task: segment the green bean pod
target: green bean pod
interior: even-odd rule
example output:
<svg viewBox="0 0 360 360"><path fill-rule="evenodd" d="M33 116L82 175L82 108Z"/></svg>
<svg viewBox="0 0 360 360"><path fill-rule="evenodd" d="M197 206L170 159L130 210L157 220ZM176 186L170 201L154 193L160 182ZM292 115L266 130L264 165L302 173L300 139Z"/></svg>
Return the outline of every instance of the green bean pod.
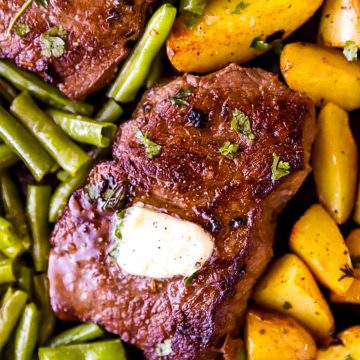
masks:
<svg viewBox="0 0 360 360"><path fill-rule="evenodd" d="M124 349L120 340L109 340L105 341L102 341L85 344L80 344L63 346L56 348L46 347L48 348L39 348L39 360L64 360L62 359L71 360L88 360L92 359L121 360L126 360L126 357Z"/></svg>
<svg viewBox="0 0 360 360"><path fill-rule="evenodd" d="M17 95L17 92L13 86L6 81L4 79L0 78L0 94L7 100L10 104Z"/></svg>
<svg viewBox="0 0 360 360"><path fill-rule="evenodd" d="M48 113L56 124L67 134L73 139L79 142L88 144L103 148L108 147L114 137L117 128L114 124L106 122L101 122L85 117L79 115L75 115L51 109Z"/></svg>
<svg viewBox="0 0 360 360"><path fill-rule="evenodd" d="M33 279L33 286L35 299L39 309L41 309L40 314L40 321L38 339L38 343L41 345L45 344L54 331L56 320L51 308L50 303L48 285L48 281L46 275L42 273L34 276Z"/></svg>
<svg viewBox="0 0 360 360"><path fill-rule="evenodd" d="M20 290L15 291L11 288L8 288L8 290L3 297L1 302L0 315L0 352L10 337L11 334L16 325L18 319L26 303L28 297L26 293Z"/></svg>
<svg viewBox="0 0 360 360"><path fill-rule="evenodd" d="M32 135L32 134L2 107L0 105L0 136L5 143L22 159L36 180L39 181L48 173L53 165L53 161L40 144Z"/></svg>
<svg viewBox="0 0 360 360"><path fill-rule="evenodd" d="M16 330L15 339L14 355L14 360L31 360L36 346L39 324L39 320L40 318L38 309L34 303L31 303L26 305L24 309L18 325Z"/></svg>
<svg viewBox="0 0 360 360"><path fill-rule="evenodd" d="M146 88L148 89L152 87L161 77L162 76L163 62L163 56L162 52L159 52L156 56L152 63L146 82Z"/></svg>
<svg viewBox="0 0 360 360"><path fill-rule="evenodd" d="M69 99L64 95L54 86L46 82L41 78L32 72L21 69L11 62L6 60L0 60L0 75L6 79L16 87L19 91L29 91L29 93L38 99L51 106L62 110L80 114L87 116L91 115L93 111L93 106L83 102Z"/></svg>
<svg viewBox="0 0 360 360"><path fill-rule="evenodd" d="M207 1L208 0L181 0L180 3L180 11L181 13L185 11L201 16L203 14Z"/></svg>
<svg viewBox="0 0 360 360"><path fill-rule="evenodd" d="M33 240L32 255L34 263L34 267L37 272L45 271L47 267L49 246L49 237L50 233L47 219L48 215L51 195L51 187L49 186L29 185L27 189L26 214L30 225Z"/></svg>
<svg viewBox="0 0 360 360"><path fill-rule="evenodd" d="M8 283L10 282L14 282L16 279L14 274L13 263L13 259L0 259L0 284Z"/></svg>
<svg viewBox="0 0 360 360"><path fill-rule="evenodd" d="M25 211L22 200L21 200L19 191L7 172L5 171L0 174L0 181L1 193L5 214L6 219L10 221L13 225L16 233L22 240L24 246L27 250L30 247L31 243L28 226L26 218Z"/></svg>
<svg viewBox="0 0 360 360"><path fill-rule="evenodd" d="M169 4L164 4L153 14L147 25L144 33L141 39L136 45L122 67L116 80L108 92L108 96L120 102L130 102L134 100L139 90L144 84L148 75L152 63L155 57L165 42L171 29L176 16L176 8Z"/></svg>
<svg viewBox="0 0 360 360"><path fill-rule="evenodd" d="M61 167L73 176L80 167L90 160L89 156L79 147L58 127L54 123L48 115L40 109L30 96L28 92L22 92L12 103L10 109L38 140Z"/></svg>
<svg viewBox="0 0 360 360"><path fill-rule="evenodd" d="M50 340L48 345L53 348L65 345L81 343L96 339L104 335L105 332L98 325L91 323L85 323L87 324L82 324L75 327L69 329L59 334Z"/></svg>
<svg viewBox="0 0 360 360"><path fill-rule="evenodd" d="M4 218L0 216L0 251L8 257L13 259L25 251L24 247L21 240L15 233L11 223Z"/></svg>
<svg viewBox="0 0 360 360"><path fill-rule="evenodd" d="M33 286L32 285L34 272L33 268L28 267L23 265L20 265L19 269L17 270L16 279L17 283L17 287L21 290L22 290L28 294L30 298L32 298L33 290Z"/></svg>
<svg viewBox="0 0 360 360"><path fill-rule="evenodd" d="M4 170L18 162L20 159L18 155L13 151L11 147L5 144L0 144L0 171Z"/></svg>
<svg viewBox="0 0 360 360"><path fill-rule="evenodd" d="M122 115L124 111L123 110L121 106L115 101L112 99L108 99L108 100L99 111L96 115L95 119L100 122L108 122L113 123L117 121Z"/></svg>

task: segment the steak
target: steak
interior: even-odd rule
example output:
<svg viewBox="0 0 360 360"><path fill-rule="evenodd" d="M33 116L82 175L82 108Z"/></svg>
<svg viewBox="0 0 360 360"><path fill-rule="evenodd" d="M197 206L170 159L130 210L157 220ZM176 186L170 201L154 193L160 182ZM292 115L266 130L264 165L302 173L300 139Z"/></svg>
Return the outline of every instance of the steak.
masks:
<svg viewBox="0 0 360 360"><path fill-rule="evenodd" d="M63 320L92 321L142 349L148 359L158 359L157 346L171 340L171 352L164 359L231 359L238 349L240 327L251 290L272 256L272 246L277 215L301 185L310 170L308 163L311 145L315 135L314 105L308 98L285 87L274 75L259 69L246 69L232 63L226 68L206 76L185 75L159 85L145 93L131 119L120 125L113 148L113 160L100 163L90 173L87 185L73 194L63 215L56 225L51 239L52 247L49 263L50 294L53 310ZM109 235L110 221L115 209L121 205L126 207L139 202L200 225L214 237L215 249L210 258L188 286L181 277L158 279L127 274L109 256ZM159 155L150 160L135 134L139 129L162 148ZM235 112L245 115L255 138L245 131L237 132L231 126ZM237 156L225 156L218 151L228 141L239 145ZM274 176L277 164L284 171L281 177ZM109 196L109 190L117 196Z"/></svg>
<svg viewBox="0 0 360 360"><path fill-rule="evenodd" d="M83 98L100 88L113 78L120 62L125 59L129 52L129 43L138 39L142 32L145 20L145 13L151 0L54 0L50 1L44 0L34 1L16 23L29 26L28 33L22 36L18 35L15 27L7 38L6 31L11 21L25 2L21 0L0 0L0 58L13 59L18 66L38 73L46 79L57 84L62 91L71 98ZM42 52L43 41L42 36L55 27L61 28L67 32L63 36L66 45L62 56L58 57ZM54 55L61 56L61 52Z"/></svg>

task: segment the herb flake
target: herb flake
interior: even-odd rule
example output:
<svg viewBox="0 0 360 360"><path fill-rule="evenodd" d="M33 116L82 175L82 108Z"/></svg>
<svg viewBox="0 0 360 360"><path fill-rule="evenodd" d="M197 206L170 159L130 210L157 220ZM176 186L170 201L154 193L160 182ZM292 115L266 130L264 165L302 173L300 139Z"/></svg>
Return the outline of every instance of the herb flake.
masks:
<svg viewBox="0 0 360 360"><path fill-rule="evenodd" d="M225 157L228 156L232 156L230 157L235 158L237 154L239 146L238 144L230 143L232 142L228 141L219 149L220 154Z"/></svg>
<svg viewBox="0 0 360 360"><path fill-rule="evenodd" d="M231 13L232 14L240 14L241 10L242 10L248 7L249 5L250 4L243 2L245 1L241 1L241 2L237 4L235 8Z"/></svg>
<svg viewBox="0 0 360 360"><path fill-rule="evenodd" d="M173 97L170 98L170 102L174 105L181 106L188 106L190 105L188 101L183 99L192 95L192 88L190 87L188 87L184 89L180 89L177 94Z"/></svg>
<svg viewBox="0 0 360 360"><path fill-rule="evenodd" d="M236 108L233 112L233 117L231 121L231 128L235 130L238 134L240 133L244 135L250 140L254 140L255 136L252 130L251 126L251 122L248 116L243 112Z"/></svg>
<svg viewBox="0 0 360 360"><path fill-rule="evenodd" d="M159 155L161 151L162 147L158 144L148 138L148 131L146 131L144 135L141 131L142 130L137 130L135 137L136 135L136 137L144 147L146 155L147 155L149 159L152 159Z"/></svg>
<svg viewBox="0 0 360 360"><path fill-rule="evenodd" d="M29 24L24 24L21 23L17 24L16 24L14 28L15 29L15 33L20 37L25 37L31 30L31 26L27 25Z"/></svg>
<svg viewBox="0 0 360 360"><path fill-rule="evenodd" d="M156 347L155 351L157 356L162 357L172 354L171 343L171 339L166 339L165 341L156 345Z"/></svg>
<svg viewBox="0 0 360 360"><path fill-rule="evenodd" d="M343 53L346 59L351 62L352 61L356 61L358 58L358 49L356 44L355 41L351 40L347 40L345 43L344 50L343 48Z"/></svg>
<svg viewBox="0 0 360 360"><path fill-rule="evenodd" d="M25 12L30 5L31 5L34 0L28 0L24 2L24 3L17 13L15 15L10 22L8 27L6 31L6 37L9 37L11 31L14 27L19 19Z"/></svg>
<svg viewBox="0 0 360 360"><path fill-rule="evenodd" d="M260 36L256 37L255 37L250 44L250 48L252 48L259 51L264 51L269 49L270 45L263 40L262 40Z"/></svg>
<svg viewBox="0 0 360 360"><path fill-rule="evenodd" d="M286 301L285 301L282 306L282 307L284 310L288 310L292 308L292 304L290 302Z"/></svg>
<svg viewBox="0 0 360 360"><path fill-rule="evenodd" d="M274 182L285 176L289 175L290 171L290 164L287 162L282 161L279 156L275 153L273 153L273 161L271 169L272 173L271 179L273 183Z"/></svg>
<svg viewBox="0 0 360 360"><path fill-rule="evenodd" d="M35 4L42 7L46 8L48 5L48 0L34 0Z"/></svg>
<svg viewBox="0 0 360 360"><path fill-rule="evenodd" d="M190 275L185 278L184 279L184 285L185 287L189 287L193 282L195 278L196 278L200 271L198 270L196 271Z"/></svg>
<svg viewBox="0 0 360 360"><path fill-rule="evenodd" d="M57 58L61 57L64 53L66 44L67 32L61 27L52 27L41 35L40 41L41 49L41 54L46 57L49 58L53 57Z"/></svg>

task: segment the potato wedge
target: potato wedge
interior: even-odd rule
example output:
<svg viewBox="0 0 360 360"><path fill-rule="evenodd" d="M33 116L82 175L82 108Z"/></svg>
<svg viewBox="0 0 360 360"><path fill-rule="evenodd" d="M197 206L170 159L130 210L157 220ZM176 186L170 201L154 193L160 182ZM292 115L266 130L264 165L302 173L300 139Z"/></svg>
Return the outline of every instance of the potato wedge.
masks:
<svg viewBox="0 0 360 360"><path fill-rule="evenodd" d="M292 230L289 243L290 247L305 263L312 271L315 276L322 284L330 289L337 294L342 295L348 290L354 281L353 277L346 275L353 272L349 251L335 221L331 217L320 204L315 204L307 210L303 216L296 222Z"/></svg>
<svg viewBox="0 0 360 360"><path fill-rule="evenodd" d="M249 311L246 318L245 331L245 337L248 360L305 360L311 360L315 358L317 351L315 342L310 334L295 320L289 316L254 309Z"/></svg>
<svg viewBox="0 0 360 360"><path fill-rule="evenodd" d="M358 47L360 46L360 5L358 1L350 0L326 0L323 7L322 12L319 29L319 34L318 36L319 42L327 46L338 47L344 47L346 41L351 40L355 42Z"/></svg>
<svg viewBox="0 0 360 360"><path fill-rule="evenodd" d="M310 97L314 101L317 106L322 106L329 102L335 103L344 109L350 111L360 107L360 62L348 62L340 50L322 47L318 45L302 43L291 43L284 47L280 59L281 71L289 87L293 89L304 93Z"/></svg>
<svg viewBox="0 0 360 360"><path fill-rule="evenodd" d="M333 103L329 103L320 111L319 118L319 132L315 144L312 157L313 172L318 196L320 201L338 224L343 224L350 216L354 206L356 194L357 177L358 167L358 153L356 144L349 125L349 115L342 109Z"/></svg>
<svg viewBox="0 0 360 360"><path fill-rule="evenodd" d="M354 229L348 236L346 240L346 244L349 250L353 265L355 278L350 288L345 294L339 295L335 293L330 293L330 299L332 302L349 303L360 304L360 229Z"/></svg>
<svg viewBox="0 0 360 360"><path fill-rule="evenodd" d="M325 350L320 349L317 356L316 360L356 360L360 359L360 326L356 326L349 328L342 332L337 335L342 341L343 344L333 345Z"/></svg>
<svg viewBox="0 0 360 360"><path fill-rule="evenodd" d="M184 72L208 72L218 69L231 62L243 63L264 52L250 47L254 39L258 37L265 41L271 42L276 39L280 40L288 36L314 14L324 0L296 0L274 0L270 1L248 0L241 2L237 0L208 0L204 13L193 25L189 27L189 20L186 14L181 16L177 19L167 42L167 51L170 61L177 70Z"/></svg>
<svg viewBox="0 0 360 360"><path fill-rule="evenodd" d="M257 304L292 316L310 331L317 340L326 340L329 334L334 328L334 320L327 303L319 289L310 271L302 261L296 255L288 254L277 260L266 272L265 275L261 278L256 287L253 294L253 298Z"/></svg>

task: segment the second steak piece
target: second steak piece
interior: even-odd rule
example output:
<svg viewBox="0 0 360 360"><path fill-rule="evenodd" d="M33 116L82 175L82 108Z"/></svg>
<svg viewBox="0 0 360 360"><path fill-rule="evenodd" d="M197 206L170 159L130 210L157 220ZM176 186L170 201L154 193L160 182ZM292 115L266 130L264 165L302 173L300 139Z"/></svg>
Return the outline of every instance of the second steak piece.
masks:
<svg viewBox="0 0 360 360"><path fill-rule="evenodd" d="M315 135L314 106L309 99L288 89L271 74L261 70L232 66L203 77L184 75L152 89L145 94L130 120L121 125L113 149L114 160L100 164L93 169L86 186L73 195L65 212L53 231L49 268L51 306L61 319L95 322L142 349L149 359L219 359L225 351L228 360L234 358L238 347L239 330L251 289L271 258L276 216L301 185L310 169L308 163L311 145Z"/></svg>

